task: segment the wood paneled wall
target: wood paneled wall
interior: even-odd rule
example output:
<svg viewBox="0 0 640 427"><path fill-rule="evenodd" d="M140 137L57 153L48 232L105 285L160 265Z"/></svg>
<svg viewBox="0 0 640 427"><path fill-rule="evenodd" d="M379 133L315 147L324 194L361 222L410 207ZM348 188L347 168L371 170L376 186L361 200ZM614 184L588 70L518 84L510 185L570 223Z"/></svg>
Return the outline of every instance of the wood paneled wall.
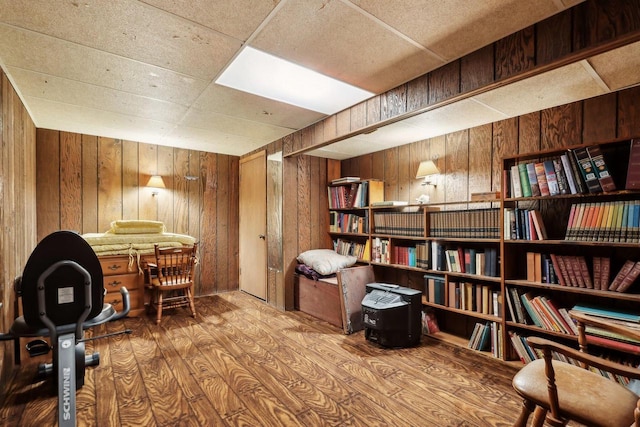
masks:
<svg viewBox="0 0 640 427"><path fill-rule="evenodd" d="M327 210L326 183L334 178L349 175L385 179L386 198L412 201L423 193L429 194L434 202L467 200L471 193L499 190L501 177L500 162L502 157L520 152L583 142L598 141L617 136L640 135L636 89L563 106L462 131L341 162L307 156L302 153L369 128L381 125L404 114L420 111L443 102L535 72L537 68L549 67L601 47L613 46L623 38L640 38L640 0L587 0L580 4L400 86L336 114L267 146L267 152L282 150L284 154L282 174L282 248L273 246L270 251L281 250L282 261L281 270L271 271L268 277L269 303L281 308L292 309L294 297L293 274L296 256L306 249L332 246L327 231ZM444 177L436 188L424 188L414 177L420 160L436 158ZM279 254L269 254L275 259Z"/></svg>
<svg viewBox="0 0 640 427"><path fill-rule="evenodd" d="M34 124L4 72L0 69L0 162L2 166L0 170L0 300L3 304L0 316L0 332L6 332L14 318L14 304L13 279L22 273L22 269L37 241L36 234L36 167L35 162L36 140L36 130ZM13 342L0 342L0 384L6 384L7 375L13 366ZM4 387L0 387L0 403L3 400Z"/></svg>
<svg viewBox="0 0 640 427"><path fill-rule="evenodd" d="M625 37L640 39L640 0L587 0L576 6L497 41L489 46L471 53L409 82L320 121L301 133L302 139L300 145L285 147L285 155L296 154L325 145L334 140L350 136L384 123L405 114L424 110L483 89L502 84L506 81L533 73L538 69L561 63L572 56L585 55L608 44L614 45Z"/></svg>
<svg viewBox="0 0 640 427"><path fill-rule="evenodd" d="M239 157L59 131L37 129L37 232L39 240L54 230L67 229L84 233L103 232L109 229L111 221L121 219L142 219L163 221L168 232L193 235L198 241L200 266L195 291L196 295L206 295L238 289L238 177ZM146 184L150 176L157 173L162 176L166 186L155 198ZM198 178L189 181L186 176Z"/></svg>

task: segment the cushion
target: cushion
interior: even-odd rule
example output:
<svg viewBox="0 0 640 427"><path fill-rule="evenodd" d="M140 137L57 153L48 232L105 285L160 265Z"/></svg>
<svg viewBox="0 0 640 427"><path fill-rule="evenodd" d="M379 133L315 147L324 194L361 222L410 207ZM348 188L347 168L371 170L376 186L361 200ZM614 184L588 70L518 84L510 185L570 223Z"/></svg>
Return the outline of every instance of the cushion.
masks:
<svg viewBox="0 0 640 427"><path fill-rule="evenodd" d="M111 223L111 229L106 233L117 234L152 234L161 233L165 231L164 223L160 221L142 220L116 220Z"/></svg>
<svg viewBox="0 0 640 427"><path fill-rule="evenodd" d="M316 249L306 251L300 254L297 259L300 262L310 267L322 275L329 275L335 273L342 268L350 267L356 263L357 259L355 256L349 256L341 255L330 249Z"/></svg>

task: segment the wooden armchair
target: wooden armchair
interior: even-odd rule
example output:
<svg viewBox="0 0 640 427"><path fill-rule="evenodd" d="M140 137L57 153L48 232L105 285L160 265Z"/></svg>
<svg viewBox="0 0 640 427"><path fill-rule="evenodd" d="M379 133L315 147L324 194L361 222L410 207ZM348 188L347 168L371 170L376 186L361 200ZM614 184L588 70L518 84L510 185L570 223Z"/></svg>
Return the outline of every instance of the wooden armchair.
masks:
<svg viewBox="0 0 640 427"><path fill-rule="evenodd" d="M600 318L572 311L569 313L578 323L580 351L542 338L530 336L527 340L530 346L542 350L544 358L528 363L514 376L513 387L524 400L521 414L514 425L518 427L525 427L530 415L534 411L532 426L542 426L545 421L551 426L565 426L570 420L590 426L633 426L640 427L640 403L638 395L622 385L588 369L592 367L633 379L640 379L640 369L613 362L587 353L586 324L635 339L640 339L640 329L631 328ZM579 361L582 367L552 359L552 350Z"/></svg>
<svg viewBox="0 0 640 427"><path fill-rule="evenodd" d="M146 286L151 292L149 307L155 308L157 314L156 323L160 325L162 313L164 309L180 307L189 307L195 319L196 314L192 289L194 284L193 279L197 248L197 243L192 247L170 248L160 249L156 243L155 248L155 257L156 263L147 263L145 276L147 280Z"/></svg>

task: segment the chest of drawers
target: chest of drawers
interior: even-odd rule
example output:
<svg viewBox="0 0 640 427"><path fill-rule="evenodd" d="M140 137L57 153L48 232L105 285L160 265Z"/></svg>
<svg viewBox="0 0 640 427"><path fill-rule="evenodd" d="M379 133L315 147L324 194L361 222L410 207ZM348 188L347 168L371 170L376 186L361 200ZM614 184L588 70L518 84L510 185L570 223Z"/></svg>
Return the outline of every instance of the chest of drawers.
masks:
<svg viewBox="0 0 640 427"><path fill-rule="evenodd" d="M137 260L131 262L129 256L125 255L115 255L113 256L100 256L99 258L103 273L103 281L106 292L104 302L112 304L117 311L122 311L122 297L120 293L120 287L126 287L129 292L131 308L129 316L137 316L144 312L144 275L140 273Z"/></svg>

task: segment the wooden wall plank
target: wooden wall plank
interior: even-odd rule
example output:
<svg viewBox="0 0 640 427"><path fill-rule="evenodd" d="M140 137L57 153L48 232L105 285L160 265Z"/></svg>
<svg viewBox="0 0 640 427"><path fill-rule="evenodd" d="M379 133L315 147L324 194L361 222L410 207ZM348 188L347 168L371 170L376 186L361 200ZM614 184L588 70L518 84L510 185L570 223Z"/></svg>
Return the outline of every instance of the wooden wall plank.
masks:
<svg viewBox="0 0 640 427"><path fill-rule="evenodd" d="M180 148L174 148L173 181L173 198L172 202L174 210L174 223L173 228L176 233L183 234L188 234L189 228L189 218L188 211L189 207L188 200L188 183L185 176L189 175L189 150Z"/></svg>
<svg viewBox="0 0 640 427"><path fill-rule="evenodd" d="M234 290L239 289L239 192L239 157L225 155L229 163L227 174L221 177L228 184L227 199L229 210L227 240L227 256L228 260L227 264L228 268L227 290Z"/></svg>
<svg viewBox="0 0 640 427"><path fill-rule="evenodd" d="M217 273L217 292L223 292L237 288L231 286L228 267L229 263L229 228L230 208L229 203L230 199L229 192L230 190L228 181L220 178L229 176L230 166L230 161L229 156L222 155L218 155L217 166L218 183L216 196L217 200L216 213L216 239L217 254L216 265L218 266Z"/></svg>
<svg viewBox="0 0 640 427"><path fill-rule="evenodd" d="M406 85L402 85L384 93L381 97L381 119L388 119L402 114L407 111L407 89Z"/></svg>
<svg viewBox="0 0 640 427"><path fill-rule="evenodd" d="M271 302L277 307L289 310L294 308L294 271L296 262L296 258L300 252L298 249L298 239L296 234L299 204L303 204L307 202L306 200L298 200L298 191L291 191L298 188L298 162L297 158L287 157L283 159L283 179L282 183L284 191L283 192L283 261L284 281L283 286L279 287L277 293ZM290 152L293 144L293 137L289 135L283 138L283 152Z"/></svg>
<svg viewBox="0 0 640 427"><path fill-rule="evenodd" d="M138 200L139 204L138 209L139 215L139 219L158 220L158 198L152 196L153 189L145 187L151 176L158 174L158 146L150 144L140 143L138 146L138 156L139 164L138 169L139 173L138 180L139 185L138 192Z"/></svg>
<svg viewBox="0 0 640 427"><path fill-rule="evenodd" d="M429 73L429 84L428 82L429 92L428 96L430 105L449 98L460 93L460 61L457 60L443 66Z"/></svg>
<svg viewBox="0 0 640 427"><path fill-rule="evenodd" d="M572 52L572 13L570 9L559 13L535 25L536 35L536 65L542 65L547 64Z"/></svg>
<svg viewBox="0 0 640 427"><path fill-rule="evenodd" d="M535 50L534 27L529 27L525 29L499 40L495 44L495 79L499 80L529 70L535 66Z"/></svg>
<svg viewBox="0 0 640 427"><path fill-rule="evenodd" d="M421 184L425 181L422 179L415 179L420 162L431 159L428 140L423 140L412 144L410 144L410 163L408 168L409 172L409 185L410 189L409 202L414 203L417 198L426 193L426 187Z"/></svg>
<svg viewBox="0 0 640 427"><path fill-rule="evenodd" d="M336 136L340 136L345 135L349 133L351 129L351 125L350 121L351 119L350 110L348 109L343 111L336 114Z"/></svg>
<svg viewBox="0 0 640 427"><path fill-rule="evenodd" d="M168 190L160 189L158 194L155 198L158 208L158 220L163 221L168 232L174 232L174 207L171 188L174 189L174 148L163 146L158 146L157 151L157 173L162 177L166 187Z"/></svg>
<svg viewBox="0 0 640 427"><path fill-rule="evenodd" d="M297 241L298 252L302 252L307 250L312 249L310 239L311 235L310 222L310 198L311 194L310 183L310 160L309 156L299 156L297 159L297 169L298 173L296 189L298 200L307 200L308 202L299 206L297 212L297 233L298 243Z"/></svg>
<svg viewBox="0 0 640 427"><path fill-rule="evenodd" d="M203 178L200 174L200 158L197 151L189 150L188 156L189 158L189 163L187 173L189 177L195 177L195 180L187 180L188 204L188 217L189 221L186 233L197 238L196 239L200 240L200 227L202 194L203 190L202 186Z"/></svg>
<svg viewBox="0 0 640 427"><path fill-rule="evenodd" d="M93 233L98 232L98 145L96 136L85 135L81 135L82 153L82 233Z"/></svg>
<svg viewBox="0 0 640 427"><path fill-rule="evenodd" d="M469 129L469 136L468 140L469 147L468 151L469 155L469 171L468 178L469 182L467 198L470 199L472 193L488 192L492 190L493 184L493 177L491 172L491 168L486 166L492 164L492 125L488 124Z"/></svg>
<svg viewBox="0 0 640 427"><path fill-rule="evenodd" d="M98 137L98 159L99 163L98 176L98 207L99 217L98 228L101 233L108 230L112 221L122 219L122 141L112 138Z"/></svg>
<svg viewBox="0 0 640 427"><path fill-rule="evenodd" d="M427 106L429 101L428 81L429 83L428 75L424 75L407 83L407 111L409 112L414 111Z"/></svg>
<svg viewBox="0 0 640 427"><path fill-rule="evenodd" d="M576 102L540 111L541 113L541 149L551 149L578 144L580 144L582 139L582 102Z"/></svg>
<svg viewBox="0 0 640 427"><path fill-rule="evenodd" d="M537 151L539 151L541 147L541 135L540 128L541 124L540 111L528 114L518 117L518 147L517 149L518 153L527 153Z"/></svg>
<svg viewBox="0 0 640 427"><path fill-rule="evenodd" d="M617 111L616 110L617 96L616 92L597 97L588 99L583 102L583 122L582 141L585 143L603 141L616 138Z"/></svg>
<svg viewBox="0 0 640 427"><path fill-rule="evenodd" d="M461 92L464 93L488 85L494 81L494 52L492 44L467 55L461 58L460 63L460 82Z"/></svg>
<svg viewBox="0 0 640 427"><path fill-rule="evenodd" d="M147 183L139 183L139 156L138 143L124 140L122 143L123 157L122 165L123 183L123 211L122 213L123 219L139 219L139 186Z"/></svg>
<svg viewBox="0 0 640 427"><path fill-rule="evenodd" d="M355 105L349 109L350 113L350 127L351 131L355 131L363 128L366 126L367 118L367 112L365 103L360 103Z"/></svg>
<svg viewBox="0 0 640 427"><path fill-rule="evenodd" d="M640 87L635 87L627 90L623 91L618 94L618 137L625 138L640 136Z"/></svg>
<svg viewBox="0 0 640 427"><path fill-rule="evenodd" d="M446 146L445 135L440 136L429 139L429 149L430 157L434 162L442 175L438 178L438 185L434 187L434 186L427 185L423 188L425 194L429 196L431 202L442 202L446 201L446 189L444 183L443 177L447 172L446 165L447 167L446 156Z"/></svg>
<svg viewBox="0 0 640 427"><path fill-rule="evenodd" d="M195 291L201 295L211 294L216 292L218 281L217 273L218 269L217 240L217 195L218 178L217 165L217 155L212 153L202 152L200 155L200 176L202 176L203 184L202 209L201 216L201 235L198 249L200 261L200 274L201 280L199 292Z"/></svg>
<svg viewBox="0 0 640 427"><path fill-rule="evenodd" d="M492 180L493 186L492 191L499 191L502 174L502 157L510 156L518 153L518 118L513 118L497 122L493 124L492 150L493 154L491 169L492 171Z"/></svg>
<svg viewBox="0 0 640 427"><path fill-rule="evenodd" d="M384 176L385 200L399 200L398 177L398 154L399 150L397 146L383 151L384 157Z"/></svg>
<svg viewBox="0 0 640 427"><path fill-rule="evenodd" d="M36 160L38 189L37 196L38 215L37 217L38 241L54 231L60 229L60 168L59 155L60 151L59 136L59 132L42 129L38 129L37 134L37 153Z"/></svg>
<svg viewBox="0 0 640 427"><path fill-rule="evenodd" d="M371 125L380 122L381 118L381 98L379 95L373 97L366 101L365 100L366 106L367 125ZM326 135L325 136L325 140L327 140Z"/></svg>
<svg viewBox="0 0 640 427"><path fill-rule="evenodd" d="M445 197L447 202L464 201L469 200L469 130L464 130L458 132L447 134L445 138L446 156L445 155L446 173L444 177Z"/></svg>
<svg viewBox="0 0 640 427"><path fill-rule="evenodd" d="M81 135L75 133L61 132L60 135L60 228L65 230L82 231L82 220L80 214L82 210L82 158Z"/></svg>
<svg viewBox="0 0 640 427"><path fill-rule="evenodd" d="M415 176L411 177L411 169L405 166L400 166L411 164L410 147L407 143L399 148L397 152L398 160L398 165L399 165L397 174L398 178L398 188L397 199L410 202L411 200L411 183Z"/></svg>

